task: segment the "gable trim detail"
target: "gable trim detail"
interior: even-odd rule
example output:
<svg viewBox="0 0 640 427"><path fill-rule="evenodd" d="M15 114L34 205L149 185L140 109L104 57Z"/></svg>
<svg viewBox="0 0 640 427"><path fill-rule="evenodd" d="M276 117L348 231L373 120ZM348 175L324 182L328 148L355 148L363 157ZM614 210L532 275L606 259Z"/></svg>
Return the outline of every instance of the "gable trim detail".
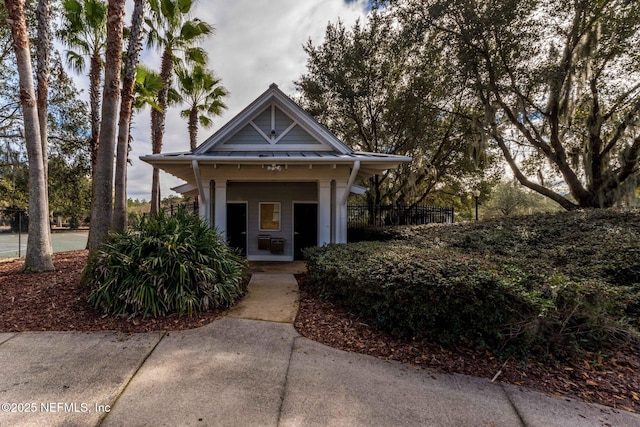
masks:
<svg viewBox="0 0 640 427"><path fill-rule="evenodd" d="M276 85L272 84L269 88L248 106L193 151L194 155L203 154L212 151L230 151L264 149L276 151L285 151L293 149L301 150L310 149L314 151L333 151L343 154L350 154L354 152L318 122L301 107L282 92ZM292 122L278 135L269 135L255 123L254 119L270 110L271 129L268 133L276 130L276 110L280 110ZM261 146L257 139L254 144L248 143L228 143L233 136L248 125L267 143ZM297 127L308 134L307 140L300 144L292 144L284 143L282 148L278 146L281 141Z"/></svg>

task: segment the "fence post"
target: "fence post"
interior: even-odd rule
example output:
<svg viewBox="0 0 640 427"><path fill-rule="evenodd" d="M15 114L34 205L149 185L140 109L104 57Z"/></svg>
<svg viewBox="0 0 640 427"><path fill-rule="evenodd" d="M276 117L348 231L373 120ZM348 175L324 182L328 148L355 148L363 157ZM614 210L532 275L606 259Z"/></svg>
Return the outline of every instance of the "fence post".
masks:
<svg viewBox="0 0 640 427"><path fill-rule="evenodd" d="M19 237L18 244L19 242L18 249L18 257L21 257L21 240L22 220L22 212L20 211L18 211L18 223Z"/></svg>

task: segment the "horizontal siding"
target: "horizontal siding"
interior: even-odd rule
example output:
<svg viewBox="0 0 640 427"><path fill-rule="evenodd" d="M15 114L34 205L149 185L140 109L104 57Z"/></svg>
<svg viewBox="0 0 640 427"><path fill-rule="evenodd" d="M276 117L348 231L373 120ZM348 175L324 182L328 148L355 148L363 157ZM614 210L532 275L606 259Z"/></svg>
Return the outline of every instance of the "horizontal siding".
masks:
<svg viewBox="0 0 640 427"><path fill-rule="evenodd" d="M277 135L279 135L290 126L294 121L279 109L277 107L275 110L275 119L276 129Z"/></svg>
<svg viewBox="0 0 640 427"><path fill-rule="evenodd" d="M283 255L293 256L293 216L292 207L293 201L306 201L310 202L317 201L317 183L251 183L229 182L227 189L227 202L248 201L248 227L247 234L248 238L247 255L271 255L270 251L258 250L258 234L268 234L275 238L281 238L285 239L284 251ZM259 202L281 202L281 226L280 231L259 232Z"/></svg>
<svg viewBox="0 0 640 427"><path fill-rule="evenodd" d="M317 140L300 127L297 125L289 131L277 144L293 144L312 145L316 145L320 144Z"/></svg>
<svg viewBox="0 0 640 427"><path fill-rule="evenodd" d="M258 116L252 120L265 134L269 135L271 131L271 107L269 107Z"/></svg>
<svg viewBox="0 0 640 427"><path fill-rule="evenodd" d="M269 142L266 141L251 125L247 125L229 139L225 144L245 144L243 145L252 144L260 144L269 145Z"/></svg>

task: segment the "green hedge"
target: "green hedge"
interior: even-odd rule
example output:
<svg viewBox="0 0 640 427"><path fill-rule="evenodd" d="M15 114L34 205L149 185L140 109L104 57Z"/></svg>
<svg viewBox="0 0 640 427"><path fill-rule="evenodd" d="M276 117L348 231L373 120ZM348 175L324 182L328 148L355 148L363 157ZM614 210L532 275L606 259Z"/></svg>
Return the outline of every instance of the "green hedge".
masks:
<svg viewBox="0 0 640 427"><path fill-rule="evenodd" d="M411 241L368 242L312 248L306 250L309 285L322 297L331 298L350 309L354 314L370 320L377 326L399 336L435 340L445 343L465 342L487 348L500 355L527 356L534 352L563 357L582 349L594 349L605 343L633 337L624 320L624 310L633 298L628 287L614 287L593 279L576 281L559 274L547 275L526 271L519 266L466 253L450 248L432 247L432 242Z"/></svg>
<svg viewBox="0 0 640 427"><path fill-rule="evenodd" d="M87 265L83 272L82 283L90 288L89 302L95 307L111 314L134 316L162 316L172 313L187 315L213 308L232 306L246 291L248 280L248 268L246 262L223 242L213 230L199 218L182 209L172 218L163 213L142 222L139 230L110 234L107 242L91 254Z"/></svg>
<svg viewBox="0 0 640 427"><path fill-rule="evenodd" d="M333 298L346 305L357 314L373 320L377 326L399 335L421 338L437 338L451 343L461 336L490 345L499 340L502 330L482 327L499 323L514 323L519 319L520 310L516 307L518 288L508 286L488 263L460 254L444 250L422 250L413 246L395 242L386 243L369 242L347 245L335 245L307 250L309 279L310 283L322 296ZM470 329L469 324L476 324L478 328ZM495 306L503 306L504 310L495 310ZM531 311L531 307L525 306L519 308Z"/></svg>
<svg viewBox="0 0 640 427"><path fill-rule="evenodd" d="M368 234L373 238L384 237L380 240L401 240L419 247L432 248L445 248L471 256L491 259L496 265L509 264L528 274L544 278L560 276L572 281L590 281L616 287L631 287L636 293L640 293L640 209L591 209L550 214L500 218L487 221L450 224L436 224L408 227L394 227ZM638 327L640 323L640 298L636 298L626 307L626 317Z"/></svg>

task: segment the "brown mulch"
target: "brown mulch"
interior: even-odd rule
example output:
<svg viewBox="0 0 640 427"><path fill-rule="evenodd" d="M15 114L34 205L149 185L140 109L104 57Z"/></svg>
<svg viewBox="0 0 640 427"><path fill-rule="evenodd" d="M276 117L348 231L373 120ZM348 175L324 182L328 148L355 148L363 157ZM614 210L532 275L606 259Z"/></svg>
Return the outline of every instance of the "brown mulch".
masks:
<svg viewBox="0 0 640 427"><path fill-rule="evenodd" d="M300 308L294 325L301 335L329 346L347 351L360 353L444 372L465 374L511 384L524 386L557 396L578 397L584 400L634 412L640 412L640 348L629 347L612 350L605 354L588 353L577 359L554 366L533 359L526 363L510 360L499 360L487 351L460 346L444 347L434 343L400 339L383 332L350 314L347 310L317 297L307 289L305 275L297 275L300 289Z"/></svg>
<svg viewBox="0 0 640 427"><path fill-rule="evenodd" d="M45 331L91 331L110 330L128 333L190 329L201 326L221 317L224 311L218 310L203 313L190 317L169 316L162 318L131 319L106 315L92 308L87 302L89 291L80 285L81 272L86 262L88 251L83 250L58 253L53 255L55 271L43 273L26 274L21 272L23 259L0 263L0 332Z"/></svg>
<svg viewBox="0 0 640 427"><path fill-rule="evenodd" d="M295 323L296 328L303 336L336 348L451 373L461 373L529 387L559 396L576 396L588 401L640 413L640 348L621 348L602 354L587 354L582 358L554 366L533 360L524 365L520 362L499 360L485 351L462 347L443 347L436 344L395 338L352 316L345 310L312 295L305 286L304 276L298 275L301 294L300 307ZM130 319L104 315L87 304L88 290L80 286L80 275L86 261L87 251L73 251L54 254L55 271L36 274L21 273L22 260L0 262L0 332L43 331L93 331L110 330L128 333L190 329L204 325L223 316L225 311L216 310L189 317L170 316L157 319Z"/></svg>

